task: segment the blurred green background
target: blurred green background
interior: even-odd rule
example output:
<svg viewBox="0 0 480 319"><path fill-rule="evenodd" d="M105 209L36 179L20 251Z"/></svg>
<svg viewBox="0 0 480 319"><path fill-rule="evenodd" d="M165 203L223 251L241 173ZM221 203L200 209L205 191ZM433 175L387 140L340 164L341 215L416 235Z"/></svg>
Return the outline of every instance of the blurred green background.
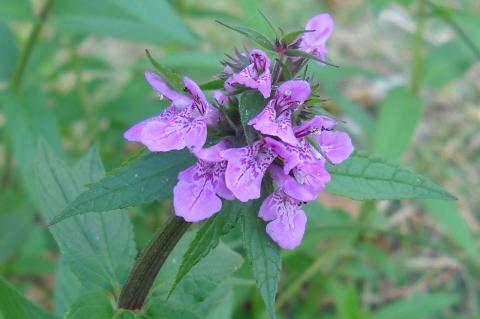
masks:
<svg viewBox="0 0 480 319"><path fill-rule="evenodd" d="M357 148L409 166L418 172L431 177L459 198L456 202L424 201L387 201L362 203L326 194L306 208L309 220L304 242L296 251L283 251L284 263L276 305L280 318L359 318L370 319L417 318L480 318L480 247L480 0L427 1L423 0L298 0L294 1L228 0L129 1L55 0L31 53L21 80L15 78L33 28L42 23L41 12L46 0L0 0L0 204L0 275L31 301L61 316L65 310L54 290L59 263L59 251L36 204L37 191L33 182L35 151L39 139L45 140L60 158L72 163L96 143L107 171L118 166L140 147L122 140L123 131L139 120L158 113L164 107L143 79L143 71L152 69L143 51L147 48L161 64L202 83L221 71L219 60L236 48L251 47L254 43L214 22L216 18L232 24L243 24L270 35L268 26L258 13L258 8L285 31L303 28L309 17L324 11L331 12L337 27L328 43L328 59L341 68L311 67L312 71L320 82L328 110L346 121ZM266 318L265 310L250 274L249 266L245 263L228 278L232 288L215 312L205 318ZM140 250L169 215L169 202L127 209L134 226L136 247ZM224 241L231 249L241 252L238 232L234 231ZM6 300L6 289L1 286L0 299ZM15 99L8 97L15 90Z"/></svg>

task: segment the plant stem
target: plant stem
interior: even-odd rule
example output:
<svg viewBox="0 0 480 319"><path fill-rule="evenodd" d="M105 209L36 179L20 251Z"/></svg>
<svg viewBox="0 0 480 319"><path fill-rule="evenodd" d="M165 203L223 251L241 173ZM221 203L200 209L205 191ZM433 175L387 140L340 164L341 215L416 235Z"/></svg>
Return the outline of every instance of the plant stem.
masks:
<svg viewBox="0 0 480 319"><path fill-rule="evenodd" d="M38 39L41 30L47 18L49 12L53 4L54 0L47 0L43 8L41 9L38 20L31 32L29 36L25 47L18 61L15 66L11 82L10 84L12 88L16 90L20 87L22 80L23 75L28 62L30 56L32 52L37 39Z"/></svg>
<svg viewBox="0 0 480 319"><path fill-rule="evenodd" d="M416 18L417 24L416 31L414 36L412 48L411 80L410 81L410 90L412 95L417 95L419 90L421 80L422 68L422 61L423 39L424 30L425 26L426 8L426 0L420 0L418 3L417 20Z"/></svg>
<svg viewBox="0 0 480 319"><path fill-rule="evenodd" d="M119 308L134 310L141 309L144 304L159 271L173 249L191 224L186 222L181 218L173 216L162 230L158 232L144 249L139 257L130 273L128 278L120 294L118 305Z"/></svg>

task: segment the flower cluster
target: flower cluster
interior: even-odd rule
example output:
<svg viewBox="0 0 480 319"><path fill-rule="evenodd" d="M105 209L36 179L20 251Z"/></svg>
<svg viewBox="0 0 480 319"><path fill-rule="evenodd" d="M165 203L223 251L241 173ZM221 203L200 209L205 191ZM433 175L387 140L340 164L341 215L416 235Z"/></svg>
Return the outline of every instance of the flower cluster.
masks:
<svg viewBox="0 0 480 319"><path fill-rule="evenodd" d="M320 14L309 20L305 32L288 44L277 39L276 53L280 57L273 62L267 54L259 49L237 54L236 58L224 62L224 72L219 76L223 81L224 87L213 92L213 98L210 102L196 83L188 78L184 78L185 93L173 90L162 77L150 72L145 73L145 77L154 90L172 102L160 115L145 120L133 126L124 134L127 140L143 143L151 152L163 152L187 148L198 159L195 164L178 174L178 182L173 191L175 213L189 222L197 222L210 217L221 210L223 200L237 200L244 202L260 198L262 194L262 183L273 183L275 187L273 192L266 197L257 215L267 223L266 232L281 248L292 249L298 246L302 240L307 219L301 205L314 200L331 179L325 163L337 164L349 157L353 150L350 138L346 133L335 130L337 121L331 117L314 112L318 86L306 77L300 75L308 60L305 56L285 55L285 48L298 50L324 60L326 52L325 44L333 29L333 22L329 14ZM239 114L239 95L258 90L263 109L245 122ZM247 128L255 133L253 139L246 138ZM281 68L287 68L287 72L281 72ZM290 79L284 74L291 74Z"/></svg>

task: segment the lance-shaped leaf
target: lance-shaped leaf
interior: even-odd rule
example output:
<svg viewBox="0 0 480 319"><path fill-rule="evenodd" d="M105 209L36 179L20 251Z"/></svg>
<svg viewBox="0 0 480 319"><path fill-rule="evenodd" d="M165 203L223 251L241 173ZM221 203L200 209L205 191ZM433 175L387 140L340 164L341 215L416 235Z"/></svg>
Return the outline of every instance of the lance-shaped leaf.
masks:
<svg viewBox="0 0 480 319"><path fill-rule="evenodd" d="M220 79L213 79L213 80L200 84L199 86L201 90L211 90L222 89L224 86L224 81L223 81Z"/></svg>
<svg viewBox="0 0 480 319"><path fill-rule="evenodd" d="M288 33L283 36L281 41L286 44L289 44L296 40L299 37L305 33L312 32L316 31L314 30L297 30Z"/></svg>
<svg viewBox="0 0 480 319"><path fill-rule="evenodd" d="M316 56L306 52L299 50L293 49L291 49L287 51L284 53L288 56L301 57L316 61L332 67L338 68L339 66L328 62L323 60Z"/></svg>
<svg viewBox="0 0 480 319"><path fill-rule="evenodd" d="M253 275L269 315L275 319L275 298L280 278L281 264L281 256L279 247L267 236L265 229L265 223L257 217L261 200L256 200L245 204L244 211L242 215L243 219L243 240L248 262L251 264Z"/></svg>
<svg viewBox="0 0 480 319"><path fill-rule="evenodd" d="M65 315L65 319L80 319L85 318L96 319L113 318L117 318L111 302L103 293L94 292L79 297L69 308Z"/></svg>
<svg viewBox="0 0 480 319"><path fill-rule="evenodd" d="M334 194L360 200L376 200L425 198L451 200L456 198L429 179L406 168L388 162L376 157L369 156L363 153L354 152L349 159L337 166L329 165L328 169L332 177L331 182L327 184L327 191Z"/></svg>
<svg viewBox="0 0 480 319"><path fill-rule="evenodd" d="M37 305L33 304L25 298L18 292L8 283L4 279L0 278L0 318L11 319L23 319L27 318L44 319L54 319L55 317L39 307Z"/></svg>
<svg viewBox="0 0 480 319"><path fill-rule="evenodd" d="M221 211L206 221L199 230L184 255L181 264L169 293L170 296L178 284L195 265L210 253L219 243L221 237L229 232L236 224L242 208L241 204L237 201L227 201L225 200Z"/></svg>
<svg viewBox="0 0 480 319"><path fill-rule="evenodd" d="M175 72L168 68L163 66L154 59L153 58L148 50L145 50L147 56L150 62L160 74L167 82L169 84L175 89L178 91L182 91L184 88L183 80Z"/></svg>
<svg viewBox="0 0 480 319"><path fill-rule="evenodd" d="M220 21L216 20L216 22L224 26L229 29L233 30L251 39L264 48L268 50L274 50L274 46L270 40L264 35L255 30L248 27L242 26L232 26Z"/></svg>
<svg viewBox="0 0 480 319"><path fill-rule="evenodd" d="M126 213L121 211L110 214L87 214L75 217L49 228L59 246L66 264L84 288L91 289L104 289L111 293L117 292L125 279L136 255L132 226ZM97 153L94 149L73 167L68 165L58 157L42 142L35 155L34 179L33 183L36 187L38 198L38 207L44 219L48 220L57 214L71 201L83 191L84 185L100 179L103 174L103 168ZM72 294L75 285L70 283Z"/></svg>
<svg viewBox="0 0 480 319"><path fill-rule="evenodd" d="M254 141L256 133L254 128L248 124L249 120L250 120L260 113L265 106L266 103L262 95L257 91L249 90L242 94L240 98L239 105L239 110L241 122L244 132L247 143L251 144Z"/></svg>
<svg viewBox="0 0 480 319"><path fill-rule="evenodd" d="M128 207L165 199L171 196L173 187L177 181L177 174L189 166L193 163L193 157L186 151L174 151L165 153L151 153L131 161L127 164L108 175L97 183L91 185L90 189L80 195L74 200L63 210L62 214L54 218L50 224L55 224L69 217L90 212L99 212Z"/></svg>

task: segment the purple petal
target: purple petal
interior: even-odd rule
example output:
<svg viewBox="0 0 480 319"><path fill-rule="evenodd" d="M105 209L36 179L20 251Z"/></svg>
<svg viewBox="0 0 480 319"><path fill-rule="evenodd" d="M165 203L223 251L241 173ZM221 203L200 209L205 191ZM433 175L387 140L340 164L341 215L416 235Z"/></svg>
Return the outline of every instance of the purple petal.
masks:
<svg viewBox="0 0 480 319"><path fill-rule="evenodd" d="M236 198L235 197L234 194L230 191L226 185L225 175L225 171L224 169L223 174L219 174L217 182L216 181L215 191L219 196L223 198L228 200L232 200Z"/></svg>
<svg viewBox="0 0 480 319"><path fill-rule="evenodd" d="M141 142L148 147L150 151L166 151L183 149L185 146L192 147L202 147L206 141L207 131L205 118L201 117L197 118L193 117L187 108L186 108L171 118L167 121L153 121L146 124L142 131L141 138Z"/></svg>
<svg viewBox="0 0 480 319"><path fill-rule="evenodd" d="M176 215L184 218L188 222L197 222L205 219L220 211L222 205L222 201L215 193L211 184L201 181L190 183L182 181L179 181L173 190L174 196L174 207Z"/></svg>
<svg viewBox="0 0 480 319"><path fill-rule="evenodd" d="M313 135L318 142L321 148L325 155L332 163L337 164L342 162L350 156L353 151L353 146L350 138L348 134L344 132L334 131L325 131L317 135Z"/></svg>
<svg viewBox="0 0 480 319"><path fill-rule="evenodd" d="M179 181L183 181L191 183L191 182L195 181L197 174L198 176L197 169L197 163L178 173L177 177Z"/></svg>
<svg viewBox="0 0 480 319"><path fill-rule="evenodd" d="M206 118L206 122L209 127L214 127L217 125L221 118L221 114L219 110L216 108L210 105L209 106L207 109L205 117Z"/></svg>
<svg viewBox="0 0 480 319"><path fill-rule="evenodd" d="M310 86L308 82L303 80L289 80L280 85L278 89L275 94L274 100L278 111L282 111L289 108L294 108L301 104L310 96L311 92Z"/></svg>
<svg viewBox="0 0 480 319"><path fill-rule="evenodd" d="M308 32L304 33L302 41L312 47L317 47L323 45L328 39L331 35L333 31L334 27L334 22L331 16L327 13L323 13L318 15L311 18L307 23L305 30L316 30L313 32Z"/></svg>
<svg viewBox="0 0 480 319"><path fill-rule="evenodd" d="M183 81L186 89L188 91L192 98L194 107L200 112L200 114L204 115L208 112L206 111L211 107L206 98L204 94L199 87L194 81L187 77L184 77Z"/></svg>
<svg viewBox="0 0 480 319"><path fill-rule="evenodd" d="M186 106L191 103L190 99L182 94L170 88L166 82L158 75L152 72L147 71L144 75L147 81L154 90L158 92L161 96L165 96L165 97L173 102L180 109Z"/></svg>
<svg viewBox="0 0 480 319"><path fill-rule="evenodd" d="M224 88L226 91L226 92L230 93L234 93L236 90L234 86L233 87L234 82L233 82L232 78L227 79L224 83Z"/></svg>
<svg viewBox="0 0 480 319"><path fill-rule="evenodd" d="M160 115L148 118L136 124L129 129L124 133L124 138L130 141L141 142L141 135L144 128L147 124L154 121L161 122L169 119L178 113L177 107L172 104L172 105L166 108Z"/></svg>
<svg viewBox="0 0 480 319"><path fill-rule="evenodd" d="M265 142L270 148L284 160L284 172L287 174L295 167L303 163L308 162L316 161L312 147L304 138L300 139L297 146L290 145L274 139L269 137L265 137Z"/></svg>
<svg viewBox="0 0 480 319"><path fill-rule="evenodd" d="M272 165L268 170L270 175L277 185L279 187L288 195L300 201L304 202L308 202L313 200L317 198L318 192L314 188L309 185L305 184L301 184L296 181L295 178L284 172L280 167L276 165Z"/></svg>
<svg viewBox="0 0 480 319"><path fill-rule="evenodd" d="M250 64L238 73L232 75L232 77L225 82L224 86L227 92L232 92L232 85L236 83L250 88L257 89L262 94L264 98L269 98L271 91L271 84L270 61L267 55L262 50L255 49L250 52Z"/></svg>
<svg viewBox="0 0 480 319"><path fill-rule="evenodd" d="M250 52L250 60L253 65L255 70L257 73L261 73L270 68L270 61L268 55L266 54L262 51L258 49L252 49Z"/></svg>
<svg viewBox="0 0 480 319"><path fill-rule="evenodd" d="M223 71L225 74L229 74L229 75L233 74L233 70L232 69L229 65L225 65Z"/></svg>
<svg viewBox="0 0 480 319"><path fill-rule="evenodd" d="M305 184L301 184L296 181L295 178L285 173L279 166L275 165L271 165L269 169L269 173L272 178L278 186L288 195L293 198L303 202L313 201L318 196L318 192L314 188L309 185Z"/></svg>
<svg viewBox="0 0 480 319"><path fill-rule="evenodd" d="M222 140L222 141L218 143L213 146L206 148L199 148L195 147L191 148L191 152L198 158L204 161L211 162L220 162L225 160L220 156L220 152L224 151L230 147L230 145L227 140Z"/></svg>
<svg viewBox="0 0 480 319"><path fill-rule="evenodd" d="M253 144L242 148L231 149L221 152L221 156L228 161L226 172L226 185L240 201L245 202L251 199L255 199L260 197L261 183L265 172L276 156L269 148L260 142L257 142Z"/></svg>
<svg viewBox="0 0 480 319"><path fill-rule="evenodd" d="M331 179L330 175L326 169L324 163L320 160L313 162L307 162L303 163L293 170L293 174L297 182L301 184L309 186L314 191L318 193L324 190L325 186Z"/></svg>
<svg viewBox="0 0 480 319"><path fill-rule="evenodd" d="M262 204L259 211L259 217L268 222L266 230L272 239L274 241L281 247L287 249L292 249L296 247L301 243L305 228L306 220L306 215L300 207L301 206L301 202L292 198L284 193L282 190L277 190L266 198Z"/></svg>
<svg viewBox="0 0 480 319"><path fill-rule="evenodd" d="M226 106L228 105L229 99L221 90L214 90L213 92L213 96L215 100L219 105Z"/></svg>
<svg viewBox="0 0 480 319"><path fill-rule="evenodd" d="M336 121L329 117L321 115L317 115L310 119L304 122L300 125L294 128L294 132L297 137L302 137L314 132L333 129L336 125Z"/></svg>
<svg viewBox="0 0 480 319"><path fill-rule="evenodd" d="M291 121L291 117L292 111L290 110L285 111L277 117L277 113L271 100L260 113L254 118L249 121L248 124L253 126L257 130L264 134L279 137L283 141L289 144L294 145L299 144L293 132Z"/></svg>
<svg viewBox="0 0 480 319"><path fill-rule="evenodd" d="M303 210L299 210L290 220L286 220L281 218L275 220L268 223L266 227L266 231L272 239L275 242L282 248L291 250L294 249L300 245L302 241L304 235L307 218Z"/></svg>
<svg viewBox="0 0 480 319"><path fill-rule="evenodd" d="M129 141L140 142L141 142L141 137L142 131L147 124L153 121L157 121L157 117L152 117L147 119L146 119L136 124L127 130L124 134L124 138Z"/></svg>

